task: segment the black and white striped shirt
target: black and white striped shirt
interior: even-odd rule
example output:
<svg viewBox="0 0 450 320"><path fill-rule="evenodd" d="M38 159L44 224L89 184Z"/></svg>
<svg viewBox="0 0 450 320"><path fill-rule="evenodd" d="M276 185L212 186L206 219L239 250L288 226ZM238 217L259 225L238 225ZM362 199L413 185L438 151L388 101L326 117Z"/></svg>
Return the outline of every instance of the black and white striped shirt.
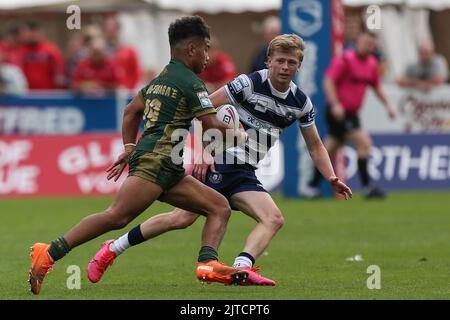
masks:
<svg viewBox="0 0 450 320"><path fill-rule="evenodd" d="M224 89L230 102L235 105L239 114L240 121L249 135L249 141L244 145L226 149L227 158L232 155L239 163L247 163L256 167L259 161L262 160L270 148L275 144L283 130L296 121L297 121L300 127L307 127L314 124L315 116L314 108L310 99L291 81L289 89L285 92L279 92L272 85L269 78L269 73L267 68L247 75L243 73L226 85Z"/></svg>

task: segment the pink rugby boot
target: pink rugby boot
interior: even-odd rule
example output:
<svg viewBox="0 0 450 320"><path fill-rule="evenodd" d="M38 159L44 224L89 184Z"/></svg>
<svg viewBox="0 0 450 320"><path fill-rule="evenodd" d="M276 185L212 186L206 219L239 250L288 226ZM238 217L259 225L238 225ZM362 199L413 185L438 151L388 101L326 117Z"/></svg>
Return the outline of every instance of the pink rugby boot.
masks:
<svg viewBox="0 0 450 320"><path fill-rule="evenodd" d="M109 240L104 243L100 249L94 257L89 263L87 270L88 278L92 283L99 282L107 268L112 265L117 255L109 249L110 245L115 240Z"/></svg>
<svg viewBox="0 0 450 320"><path fill-rule="evenodd" d="M270 279L266 278L258 273L261 267L257 266L252 268L246 267L241 269L246 270L248 274L247 279L246 279L240 282L239 285L248 286L252 285L265 286L275 286L276 282Z"/></svg>

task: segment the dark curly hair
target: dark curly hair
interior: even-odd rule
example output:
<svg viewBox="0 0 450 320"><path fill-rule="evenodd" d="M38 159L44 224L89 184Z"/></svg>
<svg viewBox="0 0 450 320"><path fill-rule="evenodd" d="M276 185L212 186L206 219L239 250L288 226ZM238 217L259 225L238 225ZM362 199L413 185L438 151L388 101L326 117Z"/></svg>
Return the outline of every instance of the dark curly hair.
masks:
<svg viewBox="0 0 450 320"><path fill-rule="evenodd" d="M170 46L172 47L178 43L179 41L193 37L206 38L210 39L209 26L205 22L200 16L187 16L178 19L170 24L168 31L169 39Z"/></svg>

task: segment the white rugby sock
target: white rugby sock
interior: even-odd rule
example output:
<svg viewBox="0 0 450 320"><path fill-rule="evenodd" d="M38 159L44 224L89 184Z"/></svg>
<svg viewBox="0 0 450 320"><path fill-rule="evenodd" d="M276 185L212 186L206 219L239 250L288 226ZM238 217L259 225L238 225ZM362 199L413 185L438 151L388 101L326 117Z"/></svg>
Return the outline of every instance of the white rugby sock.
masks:
<svg viewBox="0 0 450 320"><path fill-rule="evenodd" d="M125 234L110 244L110 248L109 249L118 255L119 255L125 251L127 249L131 247L131 246L128 239L128 233Z"/></svg>
<svg viewBox="0 0 450 320"><path fill-rule="evenodd" d="M238 268L242 268L247 267L252 268L253 265L251 260L247 257L243 256L240 256L236 257L234 262L233 267Z"/></svg>

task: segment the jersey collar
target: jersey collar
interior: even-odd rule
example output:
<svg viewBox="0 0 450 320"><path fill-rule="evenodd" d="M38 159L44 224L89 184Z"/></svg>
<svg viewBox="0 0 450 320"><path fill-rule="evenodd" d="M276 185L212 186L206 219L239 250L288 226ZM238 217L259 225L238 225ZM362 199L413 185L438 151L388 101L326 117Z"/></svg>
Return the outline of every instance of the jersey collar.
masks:
<svg viewBox="0 0 450 320"><path fill-rule="evenodd" d="M268 82L271 90L271 92L273 95L278 97L282 99L286 99L291 89L289 85L289 87L285 92L281 92L274 88L270 80L270 78L268 78Z"/></svg>

